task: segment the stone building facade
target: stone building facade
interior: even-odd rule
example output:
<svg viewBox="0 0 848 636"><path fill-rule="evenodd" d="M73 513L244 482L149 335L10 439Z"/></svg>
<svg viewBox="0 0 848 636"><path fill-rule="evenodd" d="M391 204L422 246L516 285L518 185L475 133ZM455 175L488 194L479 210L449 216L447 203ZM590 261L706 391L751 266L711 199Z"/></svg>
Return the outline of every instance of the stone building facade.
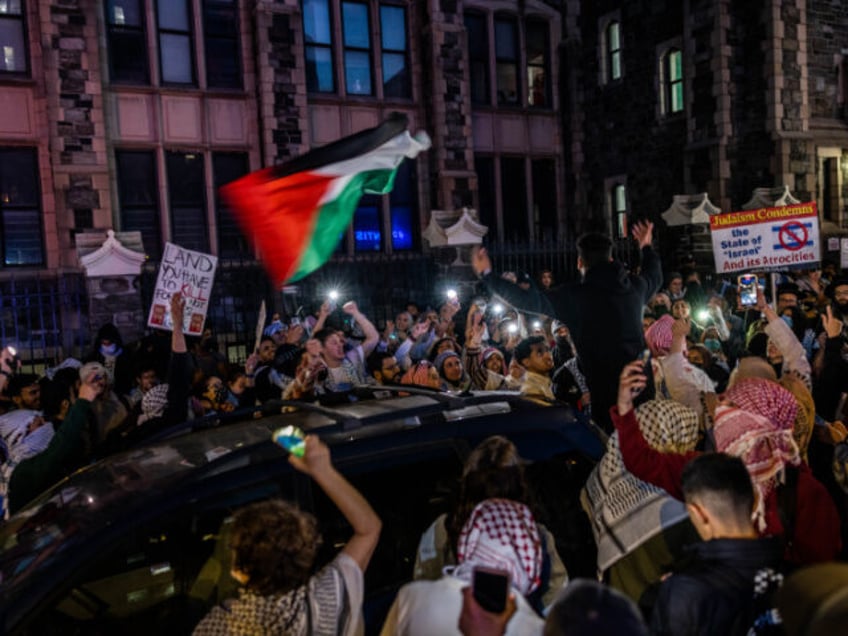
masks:
<svg viewBox="0 0 848 636"><path fill-rule="evenodd" d="M475 208L493 244L562 245L592 226L622 235L631 216L658 218L676 195L705 192L720 210L741 209L755 188L787 185L798 199L818 201L825 235L839 235L848 222L844 206L848 196L848 10L831 0L656 0L649 2L596 0L11 0L0 4L0 279L26 271L57 272L76 267L75 234L85 230L141 231L148 256L155 261L166 239L227 258L242 258L251 251L216 194L218 186L250 170L282 162L312 148L379 123L389 111L401 111L432 136L434 148L403 169L393 195L364 198L351 229L340 243L339 255L408 255L427 250L420 237L433 209Z"/></svg>
<svg viewBox="0 0 848 636"><path fill-rule="evenodd" d="M848 45L848 7L825 0L688 0L682 3L658 0L654 2L568 2L566 23L571 24L579 11L580 29L567 33L566 71L580 78L569 83L567 129L574 131L567 161L575 186L566 202L579 209L578 218L616 230L616 213L657 218L677 194L707 193L710 201L723 211L741 210L757 188L788 187L798 200L818 202L824 237L848 235L848 118L845 104ZM663 246L669 254L675 249L668 241ZM614 74L609 60L616 57Z"/></svg>

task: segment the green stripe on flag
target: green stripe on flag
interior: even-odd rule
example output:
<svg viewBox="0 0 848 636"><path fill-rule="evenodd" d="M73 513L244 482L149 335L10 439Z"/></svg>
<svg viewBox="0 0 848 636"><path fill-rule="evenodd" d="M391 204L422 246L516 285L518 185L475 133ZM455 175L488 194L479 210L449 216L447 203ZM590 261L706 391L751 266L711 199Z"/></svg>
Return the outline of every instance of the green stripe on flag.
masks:
<svg viewBox="0 0 848 636"><path fill-rule="evenodd" d="M363 193L376 194L384 194L390 192L393 186L397 172L397 168L391 170L381 170L365 171L355 175L337 198L324 204L319 211L311 238L298 263L297 270L288 280L293 281L299 280L319 268L331 257L339 242L339 238L349 225Z"/></svg>

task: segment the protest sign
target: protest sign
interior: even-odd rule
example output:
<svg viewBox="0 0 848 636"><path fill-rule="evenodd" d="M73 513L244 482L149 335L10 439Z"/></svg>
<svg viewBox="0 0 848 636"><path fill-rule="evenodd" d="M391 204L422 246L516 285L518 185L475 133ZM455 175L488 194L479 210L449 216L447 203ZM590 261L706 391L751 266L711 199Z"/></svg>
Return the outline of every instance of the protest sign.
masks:
<svg viewBox="0 0 848 636"><path fill-rule="evenodd" d="M841 241L840 258L840 267L843 269L848 269L848 239L842 237Z"/></svg>
<svg viewBox="0 0 848 636"><path fill-rule="evenodd" d="M774 271L798 268L810 268L820 261L819 221L815 201L787 206L742 211L710 216L710 226L716 270L719 274L741 271Z"/></svg>
<svg viewBox="0 0 848 636"><path fill-rule="evenodd" d="M171 243L166 243L161 261L148 320L148 326L159 329L171 330L170 301L173 294L179 292L185 299L184 333L191 335L198 335L202 333L207 311L217 264L217 257L203 253L186 249Z"/></svg>

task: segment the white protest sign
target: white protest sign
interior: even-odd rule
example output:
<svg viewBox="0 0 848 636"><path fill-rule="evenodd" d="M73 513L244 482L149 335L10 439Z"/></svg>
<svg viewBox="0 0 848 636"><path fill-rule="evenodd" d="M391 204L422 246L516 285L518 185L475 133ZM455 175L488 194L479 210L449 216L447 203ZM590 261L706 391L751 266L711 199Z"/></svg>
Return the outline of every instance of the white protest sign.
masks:
<svg viewBox="0 0 848 636"><path fill-rule="evenodd" d="M820 261L819 221L815 201L787 206L743 211L712 215L710 221L711 234L717 274L741 271L774 271L798 268L809 268Z"/></svg>
<svg viewBox="0 0 848 636"><path fill-rule="evenodd" d="M185 299L184 333L191 335L200 335L203 330L217 264L217 257L203 253L186 249L171 243L166 243L161 261L147 325L156 329L171 330L170 302L173 294L179 292Z"/></svg>
<svg viewBox="0 0 848 636"><path fill-rule="evenodd" d="M848 269L848 239L842 237L841 241L840 258L840 267L843 269Z"/></svg>

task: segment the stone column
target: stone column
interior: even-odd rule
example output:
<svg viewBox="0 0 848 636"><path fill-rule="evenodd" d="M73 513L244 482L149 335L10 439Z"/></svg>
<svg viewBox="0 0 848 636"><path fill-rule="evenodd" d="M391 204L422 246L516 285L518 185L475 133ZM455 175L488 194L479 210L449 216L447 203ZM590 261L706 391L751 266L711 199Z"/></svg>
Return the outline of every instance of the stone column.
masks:
<svg viewBox="0 0 848 636"><path fill-rule="evenodd" d="M477 180L474 168L472 123L466 39L461 3L456 0L429 0L420 3L418 18L421 22L421 49L423 53L423 98L428 105L426 112L426 128L431 134L434 146L427 154L430 167L433 192L431 198L437 208L454 209L472 205L472 194L477 188Z"/></svg>
<svg viewBox="0 0 848 636"><path fill-rule="evenodd" d="M80 229L112 226L112 219L101 80L102 74L98 36L98 11L101 3L90 0L61 0L52 2L40 13L48 121L56 126L50 151L55 191L57 236L50 236L51 228L46 224L48 246L54 239L65 262L48 264L73 267L73 232Z"/></svg>

